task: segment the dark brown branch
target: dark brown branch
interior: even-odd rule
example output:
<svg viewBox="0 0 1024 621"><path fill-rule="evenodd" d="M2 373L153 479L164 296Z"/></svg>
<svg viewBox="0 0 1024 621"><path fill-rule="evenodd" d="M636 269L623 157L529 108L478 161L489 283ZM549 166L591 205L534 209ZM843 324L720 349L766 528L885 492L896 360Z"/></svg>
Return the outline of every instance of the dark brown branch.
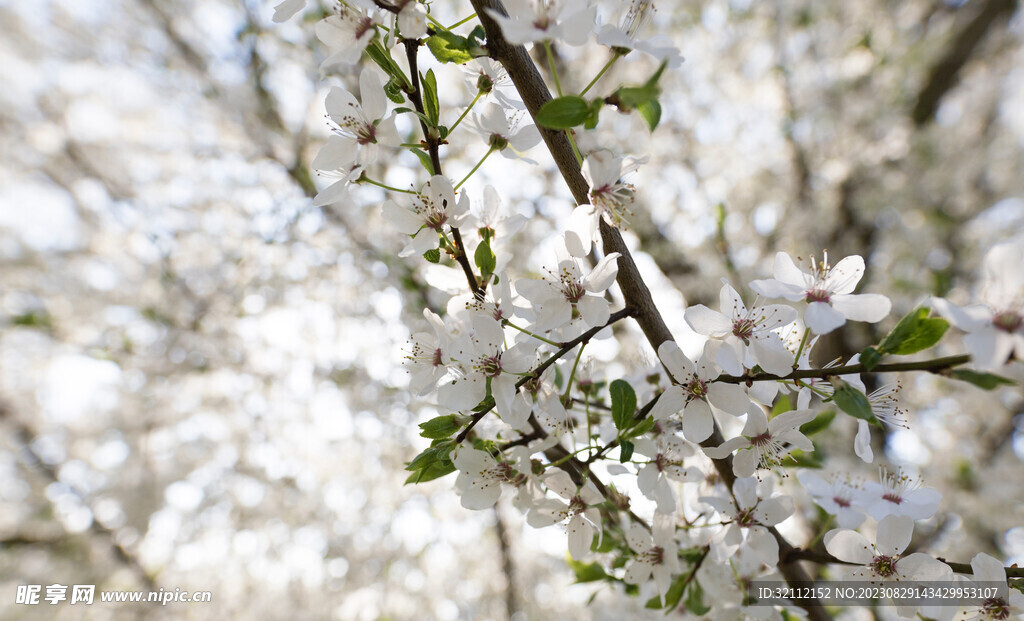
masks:
<svg viewBox="0 0 1024 621"><path fill-rule="evenodd" d="M552 98L536 66L522 45L513 45L506 41L498 25L488 14L488 10L506 14L500 0L470 0L485 29L488 49L492 58L501 63L516 87L534 120L541 106ZM655 352L663 342L674 339L653 301L651 294L618 230L608 225L602 219L600 229L605 254L619 252L617 281L629 306L634 309L634 317ZM541 135L577 204L589 203L589 188L568 138L564 133L540 128ZM780 570L789 582L809 581L809 577L798 562L780 564ZM811 621L824 621L832 618L816 599L804 604ZM716 460L715 465L723 479L730 482L734 479L730 460ZM775 531L781 551L792 547Z"/></svg>
<svg viewBox="0 0 1024 621"><path fill-rule="evenodd" d="M407 93L415 108L422 115L426 114L420 88L417 57L420 44L419 40L413 39L403 39L409 66L411 86ZM470 264L464 243L458 228L450 227L458 253L455 258L462 268L466 276L470 288L477 299L483 299L486 283L478 284L476 277ZM440 141L435 130L433 132L421 116L420 123L431 162L434 175L442 174L439 153Z"/></svg>
<svg viewBox="0 0 1024 621"><path fill-rule="evenodd" d="M954 87L959 73L991 28L999 21L1010 16L1017 5L1017 0L987 0L978 10L975 16L958 32L942 57L932 68L925 84L919 94L911 115L916 125L923 126L932 119L944 94Z"/></svg>
<svg viewBox="0 0 1024 621"><path fill-rule="evenodd" d="M714 381L733 384L738 384L759 381L779 381L803 379L818 379L852 374L918 371L927 371L935 373L968 363L972 358L968 355L957 355L916 362L880 364L869 370L863 364L829 367L818 369L808 369L796 370L784 376L762 373L746 376L721 375Z"/></svg>

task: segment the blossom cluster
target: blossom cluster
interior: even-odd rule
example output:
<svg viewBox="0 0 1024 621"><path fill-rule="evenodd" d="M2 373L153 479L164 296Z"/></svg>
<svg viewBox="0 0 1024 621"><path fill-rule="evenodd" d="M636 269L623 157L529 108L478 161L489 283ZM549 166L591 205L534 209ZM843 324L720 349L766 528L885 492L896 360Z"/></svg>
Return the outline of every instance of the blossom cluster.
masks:
<svg viewBox="0 0 1024 621"><path fill-rule="evenodd" d="M856 456L872 463L871 425L907 426L907 413L898 406L898 383L868 392L860 373L874 370L882 356L910 354L935 344L948 323L912 312L882 342L849 360L845 370L812 366L811 354L819 339L852 321L879 323L891 315L891 300L879 293L854 293L866 270L864 258L853 254L831 265L827 254L802 262L777 252L770 278L751 281L746 292L724 282L717 311L698 303L685 310L685 322L706 342L692 358L673 339L650 343L659 361L613 382L581 365L584 349L594 340L613 336L612 325L638 311L615 285L625 252L598 253L595 244L605 232L628 226L638 189L624 179L647 160L624 156L569 135L588 187L587 200L572 212L541 272L529 273L502 250L524 223L522 217L508 212L494 187L474 197L462 186L492 152L518 159L541 141L502 65L478 53L485 47L436 23L425 4L411 0L381 4L349 0L316 25L317 37L331 49L323 69L371 58L359 74L359 93L332 86L325 101L332 134L312 164L325 176L336 180L317 195L315 205L343 204L352 184L371 183L391 192L380 213L405 241L398 255L446 265L467 275L465 291L449 298L443 312L423 309L427 329L414 334L406 354L412 390L445 412L420 426L432 445L408 465L416 482L457 472L454 485L466 509L492 508L506 492L533 528L563 524L572 558L600 557L609 580L648 587L666 605L675 584L712 594L717 618L782 618L780 609L759 610L745 598L741 586L754 578L777 575L782 537L775 527L799 513L796 502L806 493L842 528L823 533L826 550L837 560L861 566L853 575L870 579L953 579L949 566L923 553L904 554L916 521L933 517L942 497L914 476L882 468L878 483L839 477L829 479L799 468L796 483L787 475L816 450L812 436L829 428L823 402L857 419ZM580 46L593 39L611 49L612 62L636 48L675 68L682 58L665 40L637 38L653 7L650 1L633 0L620 25L598 24L596 10L584 1L506 0L506 12L486 11L510 44ZM998 248L988 261L987 305L961 308L939 298L931 303L969 336L965 343L984 369L1023 355L1021 248ZM432 75L406 75L391 54L405 52L411 67L421 38L445 31L467 57L440 61L464 64L475 99L450 127L440 124L438 92ZM488 152L466 178L456 182L440 170L439 147L472 111L468 124ZM383 156L408 147L424 162L423 182L408 189L392 188L368 176ZM419 143L399 135L396 117L409 113L424 133ZM287 0L276 7L275 20L285 20L303 9L304 0ZM854 530L870 518L878 528L875 544ZM977 572L994 576L993 558L979 554ZM1006 594L991 610L1019 609L1019 600ZM899 615L939 614L904 605ZM621 489L638 491L636 505Z"/></svg>

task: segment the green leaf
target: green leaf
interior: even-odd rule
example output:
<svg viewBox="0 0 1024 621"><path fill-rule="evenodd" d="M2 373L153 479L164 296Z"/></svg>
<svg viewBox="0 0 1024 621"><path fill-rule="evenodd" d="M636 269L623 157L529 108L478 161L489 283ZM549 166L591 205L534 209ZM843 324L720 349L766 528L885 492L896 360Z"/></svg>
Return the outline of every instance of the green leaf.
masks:
<svg viewBox="0 0 1024 621"><path fill-rule="evenodd" d="M779 395L779 396L773 405L771 412L771 417L775 417L782 413L793 410L793 405L787 394Z"/></svg>
<svg viewBox="0 0 1024 621"><path fill-rule="evenodd" d="M687 610L696 615L701 616L710 611L710 607L706 606L703 601L703 591L698 581L692 581L688 589L688 594L685 602L685 606Z"/></svg>
<svg viewBox="0 0 1024 621"><path fill-rule="evenodd" d="M590 113L590 107L585 99L579 96L571 95L553 99L545 103L539 110L535 119L538 125L550 129L560 130L569 129L583 123Z"/></svg>
<svg viewBox="0 0 1024 621"><path fill-rule="evenodd" d="M951 378L967 382L986 390L991 390L1001 385L1015 385L1015 381L1005 377L985 372L980 372L968 369L954 369L949 372Z"/></svg>
<svg viewBox="0 0 1024 621"><path fill-rule="evenodd" d="M407 464L405 469L409 471L416 471L428 466L431 462L443 459L450 461L449 455L455 447L455 442L452 440L443 440L441 441L436 441L429 447L416 456L412 461Z"/></svg>
<svg viewBox="0 0 1024 621"><path fill-rule="evenodd" d="M409 150L417 156L423 166L430 175L434 174L432 162L430 157L427 153L420 149L416 148L410 148Z"/></svg>
<svg viewBox="0 0 1024 621"><path fill-rule="evenodd" d="M873 370L878 364L882 358L882 354L879 350L872 346L869 346L862 350L859 360L864 366L867 371Z"/></svg>
<svg viewBox="0 0 1024 621"><path fill-rule="evenodd" d="M437 417L419 425L422 437L430 439L443 439L449 437L461 428L456 416L457 415L451 414Z"/></svg>
<svg viewBox="0 0 1024 621"><path fill-rule="evenodd" d="M405 470L414 472L406 479L405 484L425 482L435 479L455 471L455 468L449 456L455 445L454 440L435 440L432 446L423 451L407 464Z"/></svg>
<svg viewBox="0 0 1024 621"><path fill-rule="evenodd" d="M909 355L928 348L936 344L949 328L949 324L946 320L936 317L928 317L930 309L926 307L921 307L907 313L877 347L882 354Z"/></svg>
<svg viewBox="0 0 1024 621"><path fill-rule="evenodd" d="M448 63L463 64L473 59L473 55L469 51L472 46L470 40L448 31L441 31L426 39L426 45L437 60L442 63Z"/></svg>
<svg viewBox="0 0 1024 621"><path fill-rule="evenodd" d="M435 264L439 263L440 259L440 251L438 248L434 248L425 252L422 257L429 262Z"/></svg>
<svg viewBox="0 0 1024 621"><path fill-rule="evenodd" d="M490 247L489 243L485 240L478 245L474 254L474 260L477 267L481 270L482 280L486 281L487 277L493 273L496 266L496 258Z"/></svg>
<svg viewBox="0 0 1024 621"><path fill-rule="evenodd" d="M423 90L423 103L425 113L429 120L430 127L436 127L439 121L439 102L437 88L436 78L431 68L422 78Z"/></svg>
<svg viewBox="0 0 1024 621"><path fill-rule="evenodd" d="M393 102L397 104L403 104L405 100L402 90L402 84L394 78L391 78L384 86L384 90L387 97Z"/></svg>
<svg viewBox="0 0 1024 621"><path fill-rule="evenodd" d="M592 129L596 127L598 123L601 108L603 107L605 102L599 98L590 102L586 119L584 121L584 129Z"/></svg>
<svg viewBox="0 0 1024 621"><path fill-rule="evenodd" d="M652 417L648 416L631 428L623 435L628 438L635 438L644 435L653 429L655 422Z"/></svg>
<svg viewBox="0 0 1024 621"><path fill-rule="evenodd" d="M662 110L659 102L655 99L651 99L637 105L636 109L644 120L648 123L650 132L653 132L660 122Z"/></svg>
<svg viewBox="0 0 1024 621"><path fill-rule="evenodd" d="M882 427L881 423L874 414L866 395L841 379L833 378L831 382L835 389L833 396L834 402L845 412L855 418L865 420L878 427Z"/></svg>
<svg viewBox="0 0 1024 621"><path fill-rule="evenodd" d="M608 575L601 564L597 562L587 563L580 562L569 558L568 563L575 575L577 583L584 583L597 581L607 579Z"/></svg>
<svg viewBox="0 0 1024 621"><path fill-rule="evenodd" d="M402 90L411 90L411 84L399 65L394 61L389 52L382 44L379 40L374 40L371 44L366 47L365 52L371 59L375 63L388 75L390 79L395 80L402 85Z"/></svg>
<svg viewBox="0 0 1024 621"><path fill-rule="evenodd" d="M631 442L627 440L622 440L620 443L620 463L624 463L628 462L631 458L635 448L635 445Z"/></svg>
<svg viewBox="0 0 1024 621"><path fill-rule="evenodd" d="M611 407L613 420L616 427L620 431L627 428L631 425L636 410L637 400L635 392L629 383L623 380L617 379L610 384L609 391L611 398Z"/></svg>
<svg viewBox="0 0 1024 621"><path fill-rule="evenodd" d="M836 410L826 410L818 415L812 420L806 423L800 427L800 432L807 436L811 436L827 429L830 425L836 416Z"/></svg>
<svg viewBox="0 0 1024 621"><path fill-rule="evenodd" d="M455 471L456 469L450 460L446 461L437 460L439 461L432 462L424 468L411 474L404 482L405 485L428 482L447 475Z"/></svg>

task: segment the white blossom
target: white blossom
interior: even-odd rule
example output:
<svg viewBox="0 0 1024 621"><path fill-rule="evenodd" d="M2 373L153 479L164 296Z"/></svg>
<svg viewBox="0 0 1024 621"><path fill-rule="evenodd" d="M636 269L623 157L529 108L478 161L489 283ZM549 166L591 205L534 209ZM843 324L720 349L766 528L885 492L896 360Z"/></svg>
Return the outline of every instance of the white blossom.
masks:
<svg viewBox="0 0 1024 621"><path fill-rule="evenodd" d="M384 217L400 231L412 237L411 242L398 254L403 257L423 253L438 246L438 234L444 232L446 226L458 227L469 214L468 196L464 193L460 194L457 201L451 182L444 176L436 175L425 183L419 192L411 196L411 203L408 208L402 207L389 200L384 203L383 210Z"/></svg>
<svg viewBox="0 0 1024 621"><path fill-rule="evenodd" d="M856 255L846 257L833 267L829 266L827 252L820 264L812 260L812 272L805 272L798 268L786 252L778 252L775 259L773 279L753 281L750 285L754 291L769 298L783 298L793 301L805 301L808 305L804 314L804 320L808 327L817 334L826 334L845 324L847 320L864 321L872 323L880 321L890 313L891 301L881 294L851 294L861 279L865 268L863 259Z"/></svg>
<svg viewBox="0 0 1024 621"><path fill-rule="evenodd" d="M994 597L988 598L979 606L968 609L963 616L964 620L996 621L1004 621L1011 618L1024 618L1024 594L1018 590L1009 588L1006 582L1006 573L1002 562L995 558L984 553L978 553L971 561L972 574L973 578L971 582L983 588L990 588L994 584L998 584L998 592Z"/></svg>
<svg viewBox="0 0 1024 621"><path fill-rule="evenodd" d="M582 257L589 254L592 243L597 239L599 223L602 219L609 225L618 228L628 223L628 217L632 215L631 207L635 199L636 187L621 180L624 176L636 170L647 159L625 158L617 157L607 150L599 149L589 154L584 162L583 174L590 187L589 194L590 204L579 205L573 211L565 237L568 250L572 256Z"/></svg>
<svg viewBox="0 0 1024 621"><path fill-rule="evenodd" d="M734 474L739 477L750 477L760 468L781 472L781 461L794 449L814 451L813 443L798 430L800 426L814 419L815 412L811 410L794 410L780 413L769 421L760 406L754 406L749 409L746 423L740 436L727 440L717 447L704 447L704 453L713 459L722 459L737 451L733 463Z"/></svg>
<svg viewBox="0 0 1024 621"><path fill-rule="evenodd" d="M473 510L485 509L493 506L501 495L501 483L513 484L519 474L508 461L497 461L491 454L481 450L465 447L458 447L451 452L451 461L459 471L455 484L456 489L461 495L461 503L463 507Z"/></svg>
<svg viewBox="0 0 1024 621"><path fill-rule="evenodd" d="M582 559L589 551L595 534L601 534L601 517L596 505L602 502L603 498L590 481L581 487L576 486L565 471L557 469L544 477L543 481L547 488L557 494L567 502L549 498L539 501L526 518L530 525L537 528L569 520L567 526L569 551L574 559Z"/></svg>
<svg viewBox="0 0 1024 621"><path fill-rule="evenodd" d="M863 492L863 485L847 476L833 476L827 479L808 469L800 469L797 474L797 478L818 505L827 512L836 517L839 528L853 529L862 524L867 517L856 504L857 499Z"/></svg>
<svg viewBox="0 0 1024 621"><path fill-rule="evenodd" d="M568 258L559 263L557 272L550 272L546 279L524 279L516 282L517 291L534 305L537 316L535 328L542 331L564 326L579 316L588 327L598 327L606 324L610 316L609 304L603 294L613 284L618 272L617 260L621 254L614 252L602 258L590 273L584 276L577 260Z"/></svg>
<svg viewBox="0 0 1024 621"><path fill-rule="evenodd" d="M915 520L907 516L891 515L879 521L875 544L856 531L836 529L825 534L824 543L828 552L840 560L861 566L846 572L847 578L880 583L907 581L934 582L952 581L954 575L947 565L924 553L903 554L911 540ZM906 599L895 599L898 614L902 617L912 617L919 606Z"/></svg>
<svg viewBox="0 0 1024 621"><path fill-rule="evenodd" d="M662 601L671 585L671 577L681 571L678 555L678 546L674 538L675 526L671 519L656 516L653 525L653 534L639 524L632 524L626 534L626 541L635 554L627 563L623 580L628 584L640 585L653 577Z"/></svg>
<svg viewBox="0 0 1024 621"><path fill-rule="evenodd" d="M864 507L865 511L875 519L880 520L889 515L907 516L915 520L930 518L937 510L942 497L941 493L931 487L924 487L920 479L899 469L892 471L884 467L879 467L879 482L868 481L864 487L864 493L860 501Z"/></svg>
<svg viewBox="0 0 1024 621"><path fill-rule="evenodd" d="M316 24L315 31L318 38L332 51L331 55L321 63L321 70L333 64L356 64L367 46L376 34L376 27L380 24L374 5L368 0L347 0L336 5L336 13L327 17Z"/></svg>
<svg viewBox="0 0 1024 621"><path fill-rule="evenodd" d="M687 440L698 443L710 436L714 428L714 420L710 404L732 415L742 415L751 403L743 389L736 385L710 381L719 375L714 365L708 361L707 349L696 365L686 357L674 341L666 341L659 346L658 352L659 358L675 381L660 397L650 413L654 420L663 420L674 414L682 412L683 433Z"/></svg>
<svg viewBox="0 0 1024 621"><path fill-rule="evenodd" d="M604 25L598 33L597 42L602 45L623 50L631 50L635 49L646 53L661 61L666 61L669 69L677 67L684 61L678 50L667 37L659 36L643 39L638 36L641 30L650 22L655 10L653 0L632 0L620 25L616 26L609 24Z"/></svg>
<svg viewBox="0 0 1024 621"><path fill-rule="evenodd" d="M487 140L491 148L499 152L506 158L515 159L522 157L522 153L536 145L541 141L541 136L535 124L525 121L525 113L518 111L512 113L511 118L507 116L504 107L491 102L484 104L482 113L473 112L472 128ZM531 163L535 162L521 158Z"/></svg>
<svg viewBox="0 0 1024 621"><path fill-rule="evenodd" d="M648 498L657 502L657 512L672 515L676 509L676 500L669 479L679 482L695 482L703 479L703 474L700 469L694 466L685 467L684 460L695 455L693 447L680 437L668 432L658 435L654 441L647 438L638 438L634 440L636 453L651 458L649 462L640 468L637 478L638 489Z"/></svg>
<svg viewBox="0 0 1024 621"><path fill-rule="evenodd" d="M530 42L548 41L564 43L573 46L583 45L591 34L596 16L596 7L588 5L585 0L506 0L504 4L509 15L505 15L495 10L487 9L488 14L498 23L505 38L512 44L524 44Z"/></svg>
<svg viewBox="0 0 1024 621"><path fill-rule="evenodd" d="M797 314L794 308L784 305L756 305L748 309L734 288L726 282L720 292L720 313L701 305L688 307L684 316L687 323L699 334L723 340L726 346L719 349L716 360L725 372L734 375L742 375L745 369L751 369L758 365L767 372L778 375L785 375L793 369L794 357L774 330L795 320Z"/></svg>
<svg viewBox="0 0 1024 621"><path fill-rule="evenodd" d="M932 298L932 304L939 313L946 317L958 328L967 332L964 342L976 365L981 369L992 370L1004 365L1012 356L1024 361L1024 247L1018 244L1000 244L992 248L985 257L983 269L982 299L984 303L961 308L942 298Z"/></svg>

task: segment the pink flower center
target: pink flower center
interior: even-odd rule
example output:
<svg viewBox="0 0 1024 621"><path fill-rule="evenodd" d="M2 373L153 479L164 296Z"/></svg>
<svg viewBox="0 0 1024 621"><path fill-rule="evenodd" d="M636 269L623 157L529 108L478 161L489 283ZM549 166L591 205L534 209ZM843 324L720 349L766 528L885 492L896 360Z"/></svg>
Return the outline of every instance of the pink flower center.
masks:
<svg viewBox="0 0 1024 621"><path fill-rule="evenodd" d="M850 500L847 499L840 496L836 496L832 499L839 507L846 508L850 508L851 504Z"/></svg>
<svg viewBox="0 0 1024 621"><path fill-rule="evenodd" d="M902 496L893 492L883 494L882 498L887 501L898 505L902 504L903 500Z"/></svg>
<svg viewBox="0 0 1024 621"><path fill-rule="evenodd" d="M896 559L888 556L881 555L874 557L870 566L876 576L885 577L892 577L896 572Z"/></svg>
<svg viewBox="0 0 1024 621"><path fill-rule="evenodd" d="M999 598L990 598L984 602L981 608L982 616L1001 621L1009 618L1010 609L1005 599Z"/></svg>
<svg viewBox="0 0 1024 621"><path fill-rule="evenodd" d="M755 325L754 321L747 319L741 319L734 322L732 334L743 340L745 344L749 344L749 341L753 336Z"/></svg>
<svg viewBox="0 0 1024 621"><path fill-rule="evenodd" d="M997 329L1009 333L1013 333L1020 329L1024 322L1024 318L1019 314L1012 311L1003 311L995 315L992 320L993 326Z"/></svg>
<svg viewBox="0 0 1024 621"><path fill-rule="evenodd" d="M694 376L686 387L686 389L690 396L689 399L698 398L702 398L706 396L707 392L707 387L705 382Z"/></svg>
<svg viewBox="0 0 1024 621"><path fill-rule="evenodd" d="M805 301L809 303L819 302L830 303L830 295L828 291L818 288L820 289L812 289L806 293Z"/></svg>

